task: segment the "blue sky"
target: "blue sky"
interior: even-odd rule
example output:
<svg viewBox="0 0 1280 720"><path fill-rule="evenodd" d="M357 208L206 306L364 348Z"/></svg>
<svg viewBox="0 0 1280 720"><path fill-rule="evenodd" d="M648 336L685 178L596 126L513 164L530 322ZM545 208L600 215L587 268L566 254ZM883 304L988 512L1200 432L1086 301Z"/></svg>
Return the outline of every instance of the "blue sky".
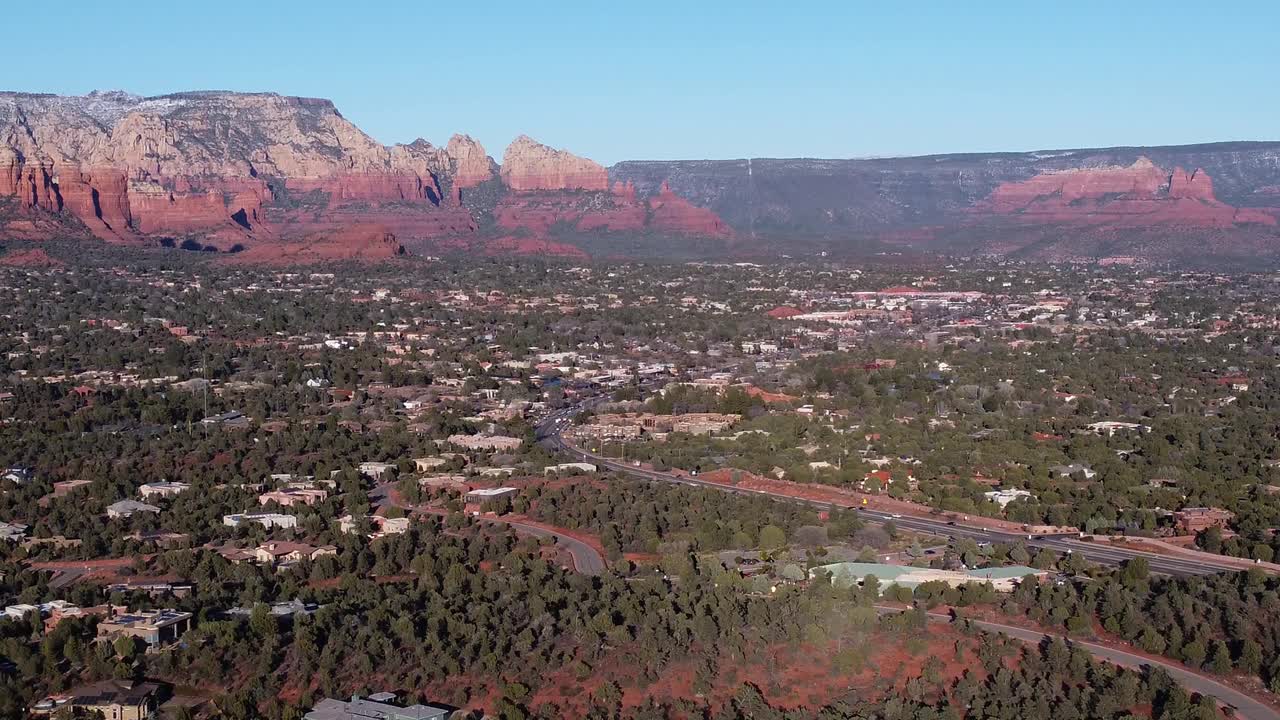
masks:
<svg viewBox="0 0 1280 720"><path fill-rule="evenodd" d="M0 89L78 94L115 87L147 95L193 89L265 91L332 98L343 113L384 144L423 138L442 144L454 132L470 132L495 156L520 132L597 160L762 157L840 157L1280 138L1280 98L1275 91L1280 61L1275 42L1280 3L1239 1L1218 6L1198 0L1048 3L1030 2L660 2L308 2L68 1L56 5L23 1L6 8L8 61L0 64Z"/></svg>

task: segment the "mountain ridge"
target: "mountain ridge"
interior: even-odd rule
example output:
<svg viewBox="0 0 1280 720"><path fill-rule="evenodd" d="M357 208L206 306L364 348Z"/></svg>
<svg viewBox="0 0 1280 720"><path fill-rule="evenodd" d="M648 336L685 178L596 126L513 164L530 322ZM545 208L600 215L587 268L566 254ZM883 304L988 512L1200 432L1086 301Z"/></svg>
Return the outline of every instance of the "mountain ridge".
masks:
<svg viewBox="0 0 1280 720"><path fill-rule="evenodd" d="M1097 260L1117 255L1153 260L1216 254L1280 257L1280 141L1228 141L1179 146L1127 146L847 159L802 158L624 161L608 166L520 135L504 151L501 165L470 135L456 134L442 147L422 139L384 146L342 115L331 100L266 92L192 91L150 96L107 90L78 96L0 91L0 195L17 199L0 219L0 238L39 239L53 232L88 235L110 242L149 245L165 242L225 251L320 238L326 253L342 246L333 238L362 237L360 227L376 227L413 249L460 248L482 253L559 250L607 244L731 255L894 248L1064 260Z"/></svg>

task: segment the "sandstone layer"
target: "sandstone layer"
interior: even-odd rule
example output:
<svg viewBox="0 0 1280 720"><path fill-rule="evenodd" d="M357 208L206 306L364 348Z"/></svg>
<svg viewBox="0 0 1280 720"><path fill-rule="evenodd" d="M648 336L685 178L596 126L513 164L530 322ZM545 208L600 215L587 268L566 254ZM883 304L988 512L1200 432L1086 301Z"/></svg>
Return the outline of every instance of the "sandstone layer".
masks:
<svg viewBox="0 0 1280 720"><path fill-rule="evenodd" d="M12 198L28 216L0 221L0 235L28 238L42 236L50 218L71 218L76 222L48 234L83 232L113 242L149 241L229 250L269 243L357 241L363 228L378 227L405 240L485 235L480 219L494 223L482 246L550 254L573 254L542 237L561 224L582 232L663 231L700 233L717 223L668 193L656 200L657 213L626 184L609 193L608 172L597 163L519 136L506 150L501 169L473 137L456 133L443 148L421 139L402 145L382 146L343 117L329 101L276 95L204 92L145 98L114 91L79 97L0 93L0 198ZM501 234L517 230L542 242L511 242Z"/></svg>
<svg viewBox="0 0 1280 720"><path fill-rule="evenodd" d="M504 183L514 191L548 191L571 190L604 191L608 189L608 173L602 166L588 159L579 157L569 152L548 147L522 134L508 146L503 156L501 175Z"/></svg>

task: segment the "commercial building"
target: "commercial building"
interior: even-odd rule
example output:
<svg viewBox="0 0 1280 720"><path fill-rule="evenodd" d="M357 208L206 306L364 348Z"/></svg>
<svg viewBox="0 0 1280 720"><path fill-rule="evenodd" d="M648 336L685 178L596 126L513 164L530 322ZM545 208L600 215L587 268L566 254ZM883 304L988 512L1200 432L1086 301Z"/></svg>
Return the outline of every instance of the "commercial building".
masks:
<svg viewBox="0 0 1280 720"><path fill-rule="evenodd" d="M513 498L519 493L519 489L512 487L501 487L497 488L480 488L474 489L467 493L465 497L466 502L471 503L482 503L497 500L504 498Z"/></svg>
<svg viewBox="0 0 1280 720"><path fill-rule="evenodd" d="M450 444L472 450L510 451L518 449L524 442L519 438L500 436L454 434L447 439Z"/></svg>
<svg viewBox="0 0 1280 720"><path fill-rule="evenodd" d="M878 580L882 589L894 584L911 589L928 582L943 582L955 588L969 582L990 582L997 591L1010 593L1025 576L1047 577L1048 572L1025 566L1013 566L962 571L951 571L874 563L844 562L815 567L809 571L811 579L823 573L830 574L832 583L839 587L861 586L867 576L873 576Z"/></svg>

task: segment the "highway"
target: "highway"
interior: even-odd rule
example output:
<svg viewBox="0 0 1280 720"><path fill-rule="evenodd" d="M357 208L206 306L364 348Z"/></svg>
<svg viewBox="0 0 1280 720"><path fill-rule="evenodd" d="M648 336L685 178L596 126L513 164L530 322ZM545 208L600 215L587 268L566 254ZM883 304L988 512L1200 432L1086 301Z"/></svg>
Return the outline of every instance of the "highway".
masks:
<svg viewBox="0 0 1280 720"><path fill-rule="evenodd" d="M1216 563L1211 559L1177 558L1139 550L1091 543L1070 535L1029 535L958 524L949 520L900 515L856 507L860 514L868 520L893 523L900 528L956 539L969 538L981 542L1015 543L1020 541L1029 548L1044 548L1062 554L1076 554L1092 562L1105 565L1117 565L1137 557L1144 557L1154 573L1179 576L1204 575L1220 572L1236 572L1241 569L1226 562ZM536 438L546 447L610 470L643 480L707 487L726 492L763 495L782 501L808 505L823 510L830 510L837 506L826 502L801 499L764 491L736 488L641 468L598 455L570 444L562 437L574 416L603 402L604 398L596 397L551 413L537 425Z"/></svg>

